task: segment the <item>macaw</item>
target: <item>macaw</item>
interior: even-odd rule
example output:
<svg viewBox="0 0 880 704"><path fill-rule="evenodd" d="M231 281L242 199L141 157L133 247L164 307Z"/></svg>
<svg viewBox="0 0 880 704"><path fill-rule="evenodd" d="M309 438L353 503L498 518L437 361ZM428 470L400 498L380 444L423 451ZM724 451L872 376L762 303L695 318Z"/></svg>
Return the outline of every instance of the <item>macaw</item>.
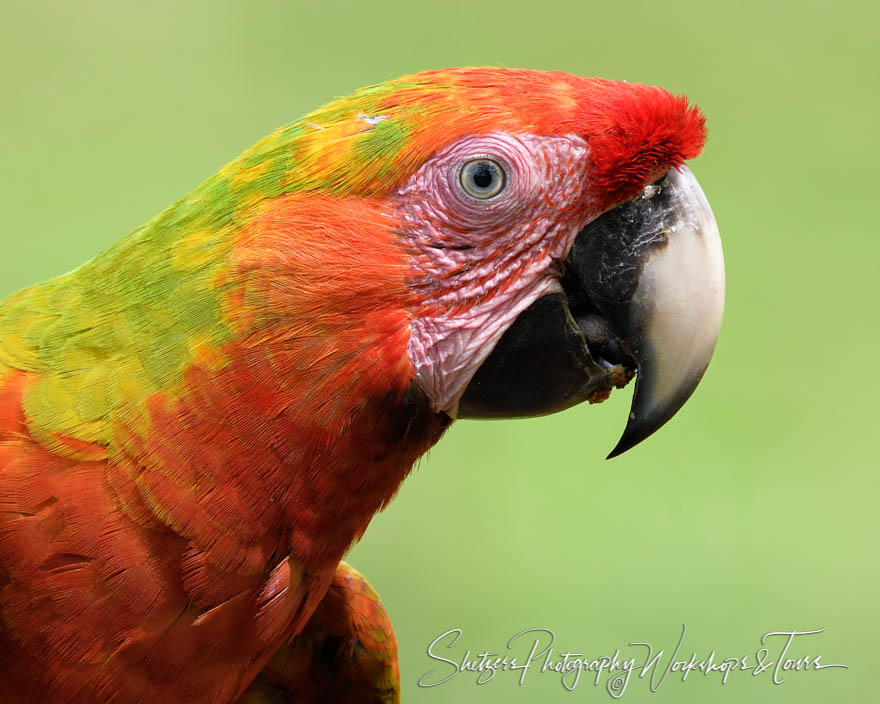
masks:
<svg viewBox="0 0 880 704"><path fill-rule="evenodd" d="M395 702L400 697L395 641L386 612L365 579L340 559L394 494L414 464L456 418L533 416L599 400L636 377L631 413L614 456L663 426L693 392L712 357L723 309L724 273L719 235L711 209L686 161L699 155L705 140L704 116L695 105L658 87L549 72L489 67L422 72L359 90L275 131L158 215L73 272L23 290L0 303L0 703Z"/></svg>

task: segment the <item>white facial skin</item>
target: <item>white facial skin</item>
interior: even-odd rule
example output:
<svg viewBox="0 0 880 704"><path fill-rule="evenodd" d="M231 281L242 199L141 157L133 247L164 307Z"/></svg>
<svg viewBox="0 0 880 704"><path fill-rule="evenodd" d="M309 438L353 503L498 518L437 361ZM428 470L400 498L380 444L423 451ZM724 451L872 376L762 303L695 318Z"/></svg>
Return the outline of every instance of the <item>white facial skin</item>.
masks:
<svg viewBox="0 0 880 704"><path fill-rule="evenodd" d="M404 223L403 239L413 254L413 287L425 300L412 321L409 353L418 381L435 409L456 417L459 399L473 375L517 316L539 297L560 289L561 260L566 257L578 232L598 213L593 213L587 185L589 151L585 140L575 135L551 137L522 134L492 133L462 138L434 155L394 195ZM482 157L498 163L504 171L505 185L495 196L484 200L468 194L460 183L463 165Z"/></svg>

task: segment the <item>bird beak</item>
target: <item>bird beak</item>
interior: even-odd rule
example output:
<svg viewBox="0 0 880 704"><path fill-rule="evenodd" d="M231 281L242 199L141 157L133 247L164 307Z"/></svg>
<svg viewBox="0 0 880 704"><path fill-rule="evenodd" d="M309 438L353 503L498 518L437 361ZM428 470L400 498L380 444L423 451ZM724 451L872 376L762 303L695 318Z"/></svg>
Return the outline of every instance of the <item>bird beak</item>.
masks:
<svg viewBox="0 0 880 704"><path fill-rule="evenodd" d="M564 294L552 293L538 300L516 320L475 375L459 402L461 417L501 417L538 415L553 412L586 400L593 402L604 400L613 388L625 385L636 371L636 387L627 424L609 459L631 448L663 426L691 396L708 366L720 329L724 300L724 269L720 235L708 201L691 171L683 165L666 173L637 197L599 216L579 233L566 260L566 272L561 282Z"/></svg>
<svg viewBox="0 0 880 704"><path fill-rule="evenodd" d="M620 321L620 327L638 367L635 390L628 421L622 436L608 458L619 455L646 438L670 420L694 392L710 362L720 330L724 303L725 277L721 242L717 225L707 199L690 169L682 167L671 170L657 186L660 190L650 198L659 202L653 207L634 203L632 207L646 211L645 225L656 230L645 246L639 280L626 317Z"/></svg>

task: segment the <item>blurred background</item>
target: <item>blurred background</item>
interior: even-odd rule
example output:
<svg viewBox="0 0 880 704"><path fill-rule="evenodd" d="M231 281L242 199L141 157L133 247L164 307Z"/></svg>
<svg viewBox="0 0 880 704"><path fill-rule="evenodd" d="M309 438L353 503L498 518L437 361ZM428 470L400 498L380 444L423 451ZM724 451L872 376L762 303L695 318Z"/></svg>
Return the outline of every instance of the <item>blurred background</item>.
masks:
<svg viewBox="0 0 880 704"><path fill-rule="evenodd" d="M710 138L703 156L692 165L715 210L724 241L728 282L725 322L713 364L691 401L658 435L616 460L604 461L626 423L631 387L604 404L528 421L458 423L419 466L348 558L375 584L392 617L398 637L405 702L612 701L585 673L573 694L553 675L528 676L521 687L509 672L479 687L469 672L428 690L416 683L431 668L445 676L451 667L428 659L427 644L451 628L462 629L461 642L440 654L459 661L466 651L526 655L504 649L508 638L526 628L552 628L559 648L598 657L643 640L670 654L688 624L680 656L754 656L766 631L827 629L794 642L789 656L820 655L825 663L846 663L850 668L794 673L779 687L764 675L733 674L723 687L718 676L670 677L654 695L634 676L623 700L686 702L864 702L877 696L875 653L878 627L877 411L878 293L877 165L880 161L878 5L865 2L627 2L476 0L449 2L112 2L47 3L4 0L0 9L2 92L0 120L1 295L72 269L175 200L263 135L337 95L405 73L459 65L493 65L550 69L658 84L691 97L707 114Z"/></svg>

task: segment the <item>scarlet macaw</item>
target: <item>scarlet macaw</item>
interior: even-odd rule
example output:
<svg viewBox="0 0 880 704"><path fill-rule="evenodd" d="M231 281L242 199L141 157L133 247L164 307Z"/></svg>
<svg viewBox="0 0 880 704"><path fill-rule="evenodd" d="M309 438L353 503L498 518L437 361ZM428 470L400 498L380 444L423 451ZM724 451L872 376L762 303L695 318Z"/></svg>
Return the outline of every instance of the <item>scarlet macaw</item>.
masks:
<svg viewBox="0 0 880 704"><path fill-rule="evenodd" d="M547 72L476 67L421 73L360 90L272 133L163 212L75 271L19 292L0 305L0 702L158 702L397 701L399 690L394 635L374 591L340 558L394 494L413 464L456 418L536 415L603 398L638 374L632 412L615 454L633 446L668 420L692 393L709 362L720 325L724 280L720 242L711 209L685 161L697 156L705 140L704 118L696 107L658 87Z"/></svg>

